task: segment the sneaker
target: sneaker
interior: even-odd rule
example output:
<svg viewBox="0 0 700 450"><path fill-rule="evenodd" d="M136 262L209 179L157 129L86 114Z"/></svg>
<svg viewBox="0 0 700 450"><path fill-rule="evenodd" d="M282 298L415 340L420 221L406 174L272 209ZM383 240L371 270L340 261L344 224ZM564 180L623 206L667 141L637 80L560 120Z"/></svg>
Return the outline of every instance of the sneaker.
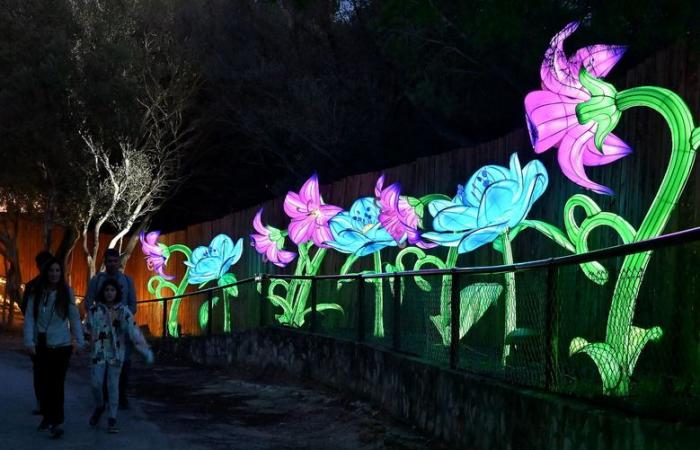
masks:
<svg viewBox="0 0 700 450"><path fill-rule="evenodd" d="M64 431L61 423L58 425L53 425L49 428L50 436L51 434L51 439L59 439L64 433Z"/></svg>
<svg viewBox="0 0 700 450"><path fill-rule="evenodd" d="M96 427L99 422L100 418L104 411L104 407L99 407L94 410L94 411L89 420L89 423L91 427Z"/></svg>
<svg viewBox="0 0 700 450"><path fill-rule="evenodd" d="M116 420L115 418L114 418L109 418L108 421L108 433L113 433L111 434L118 433L119 431L117 427Z"/></svg>
<svg viewBox="0 0 700 450"><path fill-rule="evenodd" d="M45 418L43 418L38 426L36 430L41 432L49 430L50 426L48 420Z"/></svg>

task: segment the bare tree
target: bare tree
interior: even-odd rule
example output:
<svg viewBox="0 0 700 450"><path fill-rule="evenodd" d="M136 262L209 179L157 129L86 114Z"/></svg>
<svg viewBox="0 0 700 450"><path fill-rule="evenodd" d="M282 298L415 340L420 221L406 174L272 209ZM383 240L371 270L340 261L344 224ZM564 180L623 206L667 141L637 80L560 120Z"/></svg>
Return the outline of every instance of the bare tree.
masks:
<svg viewBox="0 0 700 450"><path fill-rule="evenodd" d="M163 85L150 71L144 74L144 98L139 101L143 108L143 117L139 132L133 136L120 138L116 148L109 148L86 132L81 133L90 162L84 169L84 183L87 194L80 217L81 233L90 276L95 275L97 268L97 257L100 247L99 237L105 226L110 226L115 232L107 248L121 248L130 232L139 231L149 222L152 216L173 193L184 180L182 166L194 132L194 124L185 122L184 115L198 86L196 79L186 67L174 65L168 85ZM138 240L138 232L129 236L123 258L125 263Z"/></svg>

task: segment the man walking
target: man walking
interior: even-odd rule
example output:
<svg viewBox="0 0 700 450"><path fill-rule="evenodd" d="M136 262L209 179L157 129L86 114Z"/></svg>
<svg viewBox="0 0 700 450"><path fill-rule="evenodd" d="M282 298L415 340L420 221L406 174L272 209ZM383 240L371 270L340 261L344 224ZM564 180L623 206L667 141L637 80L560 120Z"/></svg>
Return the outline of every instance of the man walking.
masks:
<svg viewBox="0 0 700 450"><path fill-rule="evenodd" d="M89 282L87 294L85 298L85 303L86 309L89 309L94 303L103 283L108 279L115 279L119 284L121 288L122 296L119 302L128 307L132 314L136 314L136 301L134 284L132 279L127 275L121 271L121 258L118 250L111 248L105 251L104 258L104 264L105 270L96 274ZM130 359L132 348L132 343L127 339L127 345L125 349L125 356L119 381L119 406L122 410L128 408L128 402L126 392L128 386L129 372L131 362Z"/></svg>

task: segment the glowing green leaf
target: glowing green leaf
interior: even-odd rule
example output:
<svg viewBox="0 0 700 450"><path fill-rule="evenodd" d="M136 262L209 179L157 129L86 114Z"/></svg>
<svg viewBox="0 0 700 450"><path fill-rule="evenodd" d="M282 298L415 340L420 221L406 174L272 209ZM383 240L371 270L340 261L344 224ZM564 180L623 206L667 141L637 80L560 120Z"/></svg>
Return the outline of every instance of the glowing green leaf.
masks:
<svg viewBox="0 0 700 450"><path fill-rule="evenodd" d="M632 374L642 350L649 341L659 341L663 335L663 331L660 327L656 326L649 329L644 329L636 326L632 326L628 335L628 344L626 347L626 352L628 356L628 373Z"/></svg>
<svg viewBox="0 0 700 450"><path fill-rule="evenodd" d="M222 277L218 279L217 283L219 287L220 287L236 283L237 280L234 274L230 273L225 273ZM223 289L229 296L238 297L238 285L234 285Z"/></svg>
<svg viewBox="0 0 700 450"><path fill-rule="evenodd" d="M598 150L602 153L602 146L603 142L608 135L617 125L621 117L621 113L616 104L616 100L617 92L614 86L590 75L584 68L581 68L579 78L582 84L591 93L591 98L587 101L580 103L576 106L576 112L578 119L582 125L594 120L597 124L594 141Z"/></svg>
<svg viewBox="0 0 700 450"><path fill-rule="evenodd" d="M616 353L612 347L606 343L589 343L583 338L578 337L571 340L569 351L570 356L579 353L586 353L594 362L599 372L603 385L604 391L612 391L621 382L621 366Z"/></svg>

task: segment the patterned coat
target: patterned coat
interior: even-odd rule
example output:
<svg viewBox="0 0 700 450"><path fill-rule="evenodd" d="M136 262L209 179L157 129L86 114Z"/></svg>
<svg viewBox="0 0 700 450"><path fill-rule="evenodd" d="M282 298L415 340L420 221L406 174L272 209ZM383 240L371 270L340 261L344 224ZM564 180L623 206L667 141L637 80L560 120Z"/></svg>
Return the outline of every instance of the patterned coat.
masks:
<svg viewBox="0 0 700 450"><path fill-rule="evenodd" d="M122 304L117 304L111 307L101 303L94 303L89 309L85 324L86 332L90 334L92 343L91 360L93 364L107 363L111 365L121 365L125 357L127 335L129 336L136 349L143 354L147 361L152 361L153 355L143 335L136 324L134 317L128 307Z"/></svg>

